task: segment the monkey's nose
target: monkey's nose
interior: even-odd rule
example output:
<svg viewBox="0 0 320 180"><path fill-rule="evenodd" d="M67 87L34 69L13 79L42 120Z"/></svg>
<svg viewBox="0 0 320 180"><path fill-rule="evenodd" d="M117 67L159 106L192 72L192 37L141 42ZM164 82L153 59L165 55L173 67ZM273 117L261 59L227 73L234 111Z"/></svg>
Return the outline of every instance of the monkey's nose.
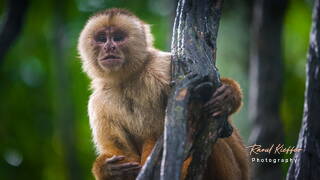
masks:
<svg viewBox="0 0 320 180"><path fill-rule="evenodd" d="M105 44L104 48L106 52L110 52L111 50L111 52L116 50L116 46L111 44L106 43L106 46Z"/></svg>

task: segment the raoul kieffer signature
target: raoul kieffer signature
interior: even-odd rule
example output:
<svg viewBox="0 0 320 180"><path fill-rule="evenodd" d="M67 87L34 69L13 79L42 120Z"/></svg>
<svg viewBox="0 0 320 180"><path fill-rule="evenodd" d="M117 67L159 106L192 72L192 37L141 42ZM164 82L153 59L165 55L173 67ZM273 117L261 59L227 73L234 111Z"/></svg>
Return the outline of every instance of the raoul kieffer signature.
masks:
<svg viewBox="0 0 320 180"><path fill-rule="evenodd" d="M267 147L262 147L262 145L254 144L255 145L248 146L249 152L250 155L255 154L263 153L267 153L272 154L270 153L277 154L282 154L280 153L287 154L291 154L293 153L302 151L304 149L298 148L297 148L294 146L285 147L284 144L277 144L279 145L272 144L271 146Z"/></svg>

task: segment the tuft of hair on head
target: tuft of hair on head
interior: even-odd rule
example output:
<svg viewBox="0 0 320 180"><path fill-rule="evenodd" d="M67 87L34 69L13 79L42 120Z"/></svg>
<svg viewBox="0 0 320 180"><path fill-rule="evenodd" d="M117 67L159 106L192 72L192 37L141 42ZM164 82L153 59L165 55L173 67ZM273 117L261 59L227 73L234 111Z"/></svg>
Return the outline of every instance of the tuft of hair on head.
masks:
<svg viewBox="0 0 320 180"><path fill-rule="evenodd" d="M137 18L133 13L126 9L116 8L110 8L112 9L108 9L100 11L96 13L91 17L94 17L104 15L112 17L116 15L125 15L130 17L134 17Z"/></svg>
<svg viewBox="0 0 320 180"><path fill-rule="evenodd" d="M151 27L150 25L139 18L133 13L130 11L126 9L118 8L110 8L112 9L108 9L100 11L94 14L89 20L100 16L106 16L110 18L111 19L116 16L120 16L122 15L133 19L134 20L138 21L141 25L141 27L144 32L147 45L147 47L153 47L153 43L154 39L152 34L151 31Z"/></svg>

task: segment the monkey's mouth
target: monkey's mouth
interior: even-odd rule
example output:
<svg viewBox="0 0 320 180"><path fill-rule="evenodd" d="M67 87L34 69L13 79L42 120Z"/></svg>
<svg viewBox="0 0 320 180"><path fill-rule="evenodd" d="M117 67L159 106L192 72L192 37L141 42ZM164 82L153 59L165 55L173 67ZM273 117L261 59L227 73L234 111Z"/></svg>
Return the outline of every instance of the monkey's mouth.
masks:
<svg viewBox="0 0 320 180"><path fill-rule="evenodd" d="M107 55L109 56L105 56L105 57L100 59L100 61L104 61L112 63L111 62L119 61L122 59L118 56L112 55Z"/></svg>
<svg viewBox="0 0 320 180"><path fill-rule="evenodd" d="M117 64L121 62L122 58L118 56L112 55L107 55L109 56L105 56L105 57L100 59L100 62L104 65L108 65Z"/></svg>
<svg viewBox="0 0 320 180"><path fill-rule="evenodd" d="M104 61L117 60L118 60L122 59L118 56L112 55L107 55L109 56L106 56L100 60Z"/></svg>

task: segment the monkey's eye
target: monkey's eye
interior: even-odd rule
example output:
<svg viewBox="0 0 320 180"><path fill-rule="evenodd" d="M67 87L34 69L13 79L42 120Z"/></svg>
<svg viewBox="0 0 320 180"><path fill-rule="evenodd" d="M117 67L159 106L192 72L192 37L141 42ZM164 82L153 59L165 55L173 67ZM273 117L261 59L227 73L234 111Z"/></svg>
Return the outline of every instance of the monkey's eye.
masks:
<svg viewBox="0 0 320 180"><path fill-rule="evenodd" d="M95 38L96 41L99 42L106 42L107 38L106 40L106 34L103 32L101 32L97 34Z"/></svg>
<svg viewBox="0 0 320 180"><path fill-rule="evenodd" d="M118 42L125 40L124 39L124 35L120 34L115 34L113 37L113 41Z"/></svg>

